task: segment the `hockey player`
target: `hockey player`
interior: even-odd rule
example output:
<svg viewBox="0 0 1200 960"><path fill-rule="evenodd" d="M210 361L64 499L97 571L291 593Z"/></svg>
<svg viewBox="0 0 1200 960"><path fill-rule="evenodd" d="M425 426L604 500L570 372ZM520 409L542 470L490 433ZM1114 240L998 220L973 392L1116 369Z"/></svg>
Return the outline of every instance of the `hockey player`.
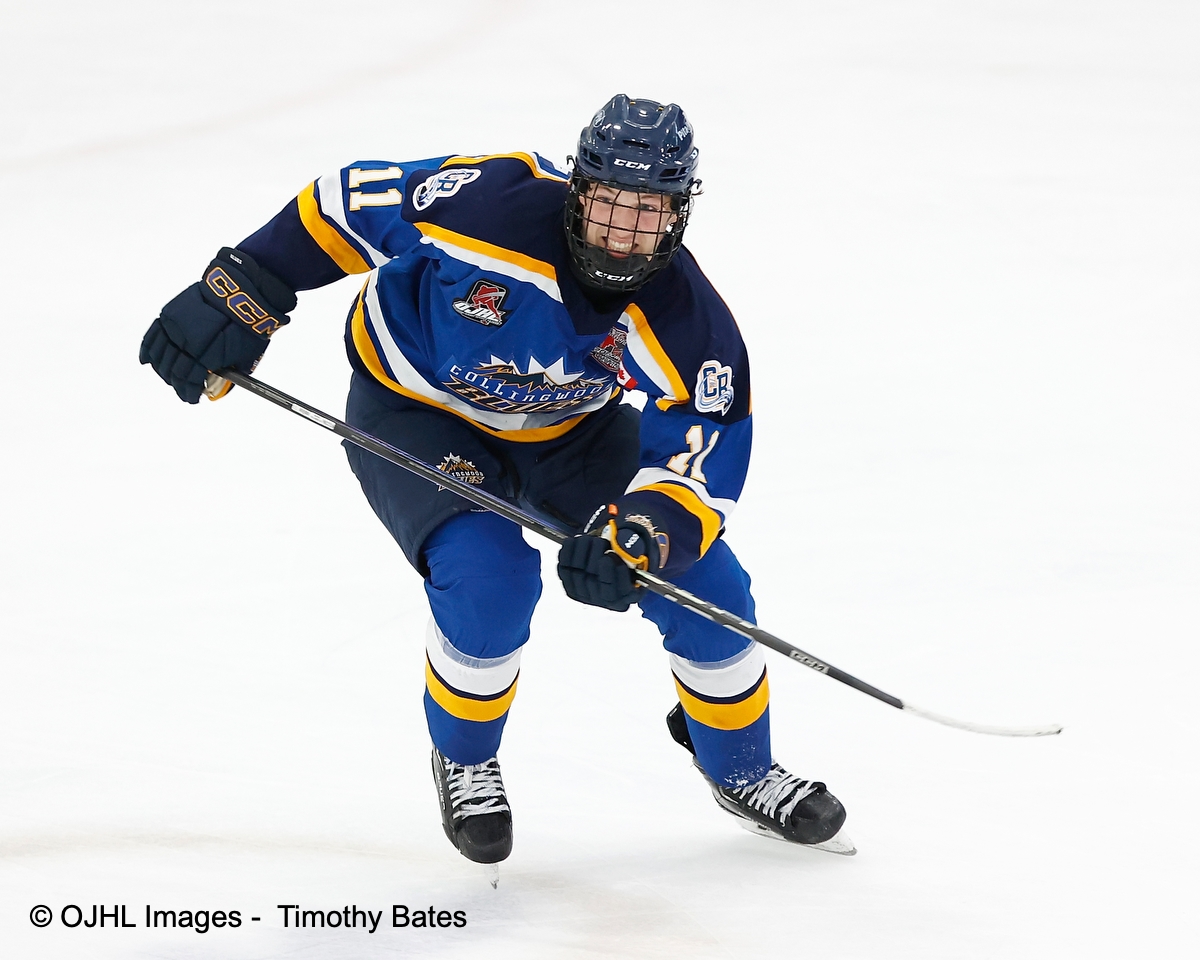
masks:
<svg viewBox="0 0 1200 960"><path fill-rule="evenodd" d="M663 635L680 700L667 719L671 735L689 750L718 803L754 830L788 841L853 853L839 833L846 812L824 785L793 775L771 760L766 662L761 647L635 585L632 568L652 571L748 620L755 614L748 578L720 535L744 484L751 442L750 382L745 349L734 319L681 241L700 185L692 130L680 107L618 95L583 129L569 176L532 153L356 163L309 185L267 224L233 248L223 248L198 281L166 305L143 339L141 355L184 401L198 403L210 371L251 371L296 303L296 294L355 273L368 274L350 309L345 338L353 374L346 421L463 479L579 532L561 548L557 572L569 597L620 612L636 603ZM541 586L539 560L517 526L349 444L348 459L371 506L423 578L432 613L427 633L425 710L433 743L432 762L446 835L466 858L497 863L512 850L512 819L496 758ZM618 400L623 388L646 392L643 412Z"/></svg>

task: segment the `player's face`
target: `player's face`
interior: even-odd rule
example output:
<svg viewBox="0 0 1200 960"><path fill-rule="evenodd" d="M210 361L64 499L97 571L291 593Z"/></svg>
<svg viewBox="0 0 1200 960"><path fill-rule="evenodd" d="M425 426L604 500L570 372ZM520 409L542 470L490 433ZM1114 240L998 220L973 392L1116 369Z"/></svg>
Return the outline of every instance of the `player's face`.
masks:
<svg viewBox="0 0 1200 960"><path fill-rule="evenodd" d="M620 189L604 184L589 184L581 198L584 227L584 241L589 245L602 248L611 256L624 258L634 254L649 256L653 254L667 229L676 219L676 214L671 211L670 198L663 194Z"/></svg>

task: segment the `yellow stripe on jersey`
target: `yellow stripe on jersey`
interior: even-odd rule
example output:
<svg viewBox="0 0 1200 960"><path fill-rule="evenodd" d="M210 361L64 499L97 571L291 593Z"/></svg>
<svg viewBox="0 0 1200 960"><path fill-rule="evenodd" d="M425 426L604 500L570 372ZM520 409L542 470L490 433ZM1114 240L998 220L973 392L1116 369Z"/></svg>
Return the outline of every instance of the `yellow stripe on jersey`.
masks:
<svg viewBox="0 0 1200 960"><path fill-rule="evenodd" d="M517 159L523 161L528 166L535 177L560 182L567 182L567 178L546 171L538 164L536 158L527 153L521 152L498 154L473 157L458 156L449 158L441 165L441 169L451 166L458 166L468 164L476 164L495 159Z"/></svg>
<svg viewBox="0 0 1200 960"><path fill-rule="evenodd" d="M299 194L297 198L301 221L309 234L323 251L327 253L340 269L349 274L369 272L372 268L362 257L321 214L316 196L314 182Z"/></svg>
<svg viewBox="0 0 1200 960"><path fill-rule="evenodd" d="M362 293L356 302L351 322L352 337L357 353L371 374L382 384L397 393L463 419L475 427L500 439L521 442L534 442L556 439L564 435L581 422L588 414L584 413L557 424L545 427L520 430L499 430L482 423L455 409L405 387L390 376L383 365L367 330ZM621 389L615 388L614 395Z"/></svg>
<svg viewBox="0 0 1200 960"><path fill-rule="evenodd" d="M769 703L769 689L765 672L756 687L743 699L732 703L713 703L699 698L686 689L678 679L674 678L678 696L687 715L707 726L728 731L743 729L758 720L765 711Z"/></svg>
<svg viewBox="0 0 1200 960"><path fill-rule="evenodd" d="M665 410L673 405L687 403L689 399L689 392L678 372L652 330L643 312L632 302L625 311L634 324L637 334L670 384L672 393L672 398L660 398L655 402L659 408Z"/></svg>
<svg viewBox="0 0 1200 960"><path fill-rule="evenodd" d="M427 659L426 670L426 683L429 694L435 702L455 718L479 722L486 722L498 719L508 711L515 697L517 686L517 679L501 694L494 698L483 700L461 696L443 684Z"/></svg>
<svg viewBox="0 0 1200 960"><path fill-rule="evenodd" d="M664 482L647 485L627 492L632 493L647 491L659 492L676 502L700 521L702 530L700 549L700 556L704 555L717 537L721 528L721 518L717 512L705 504L693 490L679 484Z"/></svg>
<svg viewBox="0 0 1200 960"><path fill-rule="evenodd" d="M428 222L417 222L413 224L425 237L468 250L489 258L501 261L546 278L557 284L557 274L553 265L514 251L452 231Z"/></svg>

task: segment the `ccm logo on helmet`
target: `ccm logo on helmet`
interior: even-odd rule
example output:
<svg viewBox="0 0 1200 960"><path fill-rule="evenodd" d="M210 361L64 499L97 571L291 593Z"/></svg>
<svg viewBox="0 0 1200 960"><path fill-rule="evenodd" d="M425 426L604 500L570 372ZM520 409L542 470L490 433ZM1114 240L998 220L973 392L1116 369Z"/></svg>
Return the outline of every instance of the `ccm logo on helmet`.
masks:
<svg viewBox="0 0 1200 960"><path fill-rule="evenodd" d="M637 170L647 170L651 169L651 164L625 160L626 159L618 158L613 161L614 166L622 166Z"/></svg>

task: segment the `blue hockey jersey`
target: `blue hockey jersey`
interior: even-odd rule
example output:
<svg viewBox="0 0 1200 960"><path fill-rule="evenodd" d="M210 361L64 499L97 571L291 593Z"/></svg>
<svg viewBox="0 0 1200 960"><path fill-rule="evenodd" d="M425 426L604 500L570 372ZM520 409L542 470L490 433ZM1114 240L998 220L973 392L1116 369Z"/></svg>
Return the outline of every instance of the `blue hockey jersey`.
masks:
<svg viewBox="0 0 1200 960"><path fill-rule="evenodd" d="M296 290L312 289L356 272L369 274L350 311L346 332L347 351L355 370L402 396L442 409L505 441L522 442L561 437L625 388L648 394L641 425L641 467L618 506L624 512L644 513L670 535L667 576L689 567L717 538L742 491L751 445L750 386L746 351L732 315L685 248L640 290L615 298L589 298L572 273L563 225L568 177L535 154L517 153L476 157L450 156L409 162L361 161L308 185L276 218L238 245Z"/></svg>

